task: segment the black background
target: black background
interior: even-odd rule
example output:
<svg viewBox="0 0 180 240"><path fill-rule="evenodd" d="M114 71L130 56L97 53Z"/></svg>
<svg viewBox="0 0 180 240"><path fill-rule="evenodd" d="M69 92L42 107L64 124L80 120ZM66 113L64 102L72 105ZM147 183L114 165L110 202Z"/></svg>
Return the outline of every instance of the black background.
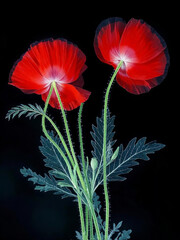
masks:
<svg viewBox="0 0 180 240"><path fill-rule="evenodd" d="M110 98L110 110L116 117L116 137L120 143L127 144L129 140L135 136L140 137L147 136L149 141L154 140L166 144L166 148L151 156L151 161L143 162L132 171L125 182L110 183L109 188L111 207L111 224L123 220L123 229L133 229L132 240L163 240L178 239L177 222L178 202L177 198L178 188L178 156L173 156L178 128L176 127L178 107L175 91L178 87L178 44L176 44L178 23L176 17L177 6L172 2L135 2L107 1L101 2L60 2L49 1L41 3L36 2L28 2L24 5L18 3L7 6L2 6L1 11L0 49L1 55L0 119L1 123L0 183L0 239L55 240L75 239L75 230L80 230L77 205L70 199L61 200L61 198L50 193L41 193L33 190L33 185L20 175L19 169L24 166L29 167L38 173L43 174L46 170L43 165L42 156L38 149L42 132L39 119L29 121L27 118L15 119L9 122L5 119L5 115L10 108L20 104L37 103L43 106L43 102L38 95L25 95L20 90L8 85L8 77L10 70L14 63L28 48L31 43L52 37L56 38L61 37L73 42L86 54L88 68L84 74L85 84L84 88L92 92L90 99L85 103L83 120L86 154L90 156L91 151L90 142L91 138L89 133L96 117L101 114L105 89L112 73L112 67L100 62L94 53L93 44L94 35L96 28L101 21L110 17L121 17L127 21L132 17L142 19L155 28L158 33L163 36L168 46L171 62L167 77L161 85L153 89L149 93L138 96L132 95L127 92L118 85L114 84ZM67 114L74 143L78 152L77 129L77 109ZM49 113L53 116L60 128L64 129L59 112L53 109L49 109ZM99 187L98 192L104 205L103 187Z"/></svg>

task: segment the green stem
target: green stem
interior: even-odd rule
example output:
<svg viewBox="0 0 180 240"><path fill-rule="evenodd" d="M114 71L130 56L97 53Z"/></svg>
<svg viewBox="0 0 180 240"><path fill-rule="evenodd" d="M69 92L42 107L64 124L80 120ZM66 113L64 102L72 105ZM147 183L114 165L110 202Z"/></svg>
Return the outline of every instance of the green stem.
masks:
<svg viewBox="0 0 180 240"><path fill-rule="evenodd" d="M67 136L71 152L75 162L77 160L76 157L74 149L71 138L68 124L66 116L64 109L59 93L55 82L52 83L57 97L60 105L62 115L64 123Z"/></svg>
<svg viewBox="0 0 180 240"><path fill-rule="evenodd" d="M62 143L65 150L68 156L68 157L70 160L73 167L75 166L73 159L70 152L64 139L61 133L55 124L52 120L53 119L49 118L46 114L45 116L46 118L51 124L54 128L58 135L61 141L61 143Z"/></svg>
<svg viewBox="0 0 180 240"><path fill-rule="evenodd" d="M106 160L106 155L107 137L107 114L108 100L111 87L116 76L119 70L123 63L123 61L121 60L118 65L113 74L108 85L105 96L104 107L104 121L103 138L103 182L104 186L105 202L106 207L105 220L105 239L103 240L108 240L109 221L109 200L107 184L107 177Z"/></svg>
<svg viewBox="0 0 180 240"><path fill-rule="evenodd" d="M86 191L86 187L80 170L74 150L71 138L69 129L67 120L65 112L63 106L59 93L57 89L56 84L54 81L52 84L54 88L55 92L59 102L61 110L64 123L67 136L69 144L71 151L75 164L77 168L77 172L82 186L84 190L85 189Z"/></svg>
<svg viewBox="0 0 180 240"><path fill-rule="evenodd" d="M65 142L60 132L54 123L46 114L46 113L50 98L51 97L54 86L53 86L54 84L52 83L48 96L46 100L44 109L44 113L42 117L42 128L44 133L47 138L58 150L64 159L65 161L71 176L73 176L72 170L68 160L63 152L56 143L49 135L46 129L45 124L45 118L47 118L52 125L53 126L60 137L61 140L65 148L67 147ZM83 209L81 199L79 195L80 194L77 194L79 210L80 214L80 218L81 224L82 234L83 240L86 240L86 234L84 222ZM74 161L73 164L74 166Z"/></svg>
<svg viewBox="0 0 180 240"><path fill-rule="evenodd" d="M94 209L93 203L92 202L88 202L89 206L92 216L94 222L95 230L96 228L97 238L99 240L101 240L101 236L98 224L96 215ZM93 234L93 225L92 223L92 228L90 229L90 233Z"/></svg>
<svg viewBox="0 0 180 240"><path fill-rule="evenodd" d="M84 221L84 217L82 204L81 199L79 195L77 195L78 201L79 210L80 214L81 228L82 236L83 240L87 240L88 238L86 235L86 231Z"/></svg>
<svg viewBox="0 0 180 240"><path fill-rule="evenodd" d="M89 211L88 206L85 206L85 210L86 224L86 237L88 240L89 228Z"/></svg>
<svg viewBox="0 0 180 240"><path fill-rule="evenodd" d="M66 156L59 146L58 145L49 135L46 129L45 124L46 113L50 98L52 94L53 88L53 83L50 88L50 90L47 98L45 104L44 109L44 113L42 117L42 128L44 133L46 137L57 149L63 158L68 168L68 170L70 174L70 176L73 176L72 170L68 160ZM49 120L51 120L50 117Z"/></svg>
<svg viewBox="0 0 180 240"><path fill-rule="evenodd" d="M94 240L93 226L93 222L92 219L93 221L92 217L92 215L89 219L90 223L90 240Z"/></svg>
<svg viewBox="0 0 180 240"><path fill-rule="evenodd" d="M83 144L82 127L82 112L84 103L83 102L80 106L79 110L78 119L78 124L79 136L80 150L81 154L81 158L83 170L84 176L85 176L86 184L88 188L89 193L90 195L90 191L89 184L87 176L85 160ZM89 228L89 222L90 218L92 220L91 214L87 206L86 206L85 210L86 222L86 236L88 240Z"/></svg>
<svg viewBox="0 0 180 240"><path fill-rule="evenodd" d="M80 170L74 150L73 145L72 143L69 129L66 116L61 99L59 93L57 89L56 84L54 81L53 83L52 83L57 97L59 102L63 118L66 131L67 136L69 143L72 154L74 159L75 165L77 168L77 173L83 189L87 200L88 202L89 207L92 215L95 227L97 234L97 236L98 240L101 240L101 237L99 228L96 215L94 210L92 202L89 199L89 195L84 181Z"/></svg>
<svg viewBox="0 0 180 240"><path fill-rule="evenodd" d="M79 135L79 139L80 147L81 157L83 169L84 174L86 174L85 158L84 155L83 141L82 132L82 122L81 120L82 116L83 104L84 106L83 102L80 106L79 110L78 119L78 123Z"/></svg>

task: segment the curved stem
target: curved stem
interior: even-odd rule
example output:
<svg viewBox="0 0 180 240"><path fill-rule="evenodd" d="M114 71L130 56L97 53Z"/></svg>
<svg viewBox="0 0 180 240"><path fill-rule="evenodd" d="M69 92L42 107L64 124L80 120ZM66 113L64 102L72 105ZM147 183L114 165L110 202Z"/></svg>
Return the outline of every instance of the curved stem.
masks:
<svg viewBox="0 0 180 240"><path fill-rule="evenodd" d="M70 160L73 167L75 166L73 159L70 152L64 139L61 133L55 124L52 120L51 118L46 115L45 116L45 117L51 124L54 128L58 135L61 141L61 143L62 143L65 150Z"/></svg>
<svg viewBox="0 0 180 240"><path fill-rule="evenodd" d="M71 152L72 153L75 164L75 165L77 168L77 173L82 186L85 191L86 191L86 187L80 170L74 150L71 138L69 129L67 120L65 112L63 106L59 93L57 89L56 84L54 81L52 84L54 89L59 102L63 118L65 127L68 140L70 146Z"/></svg>
<svg viewBox="0 0 180 240"><path fill-rule="evenodd" d="M68 168L69 174L70 172L70 176L72 176L73 175L71 167L68 160L66 156L59 146L58 145L49 135L46 129L45 124L45 118L47 118L46 113L49 102L53 89L53 85L52 84L47 98L45 104L44 110L44 114L42 116L42 128L44 133L46 137L57 149L63 158ZM52 120L49 118L48 116L49 120ZM55 128L55 123L54 126ZM57 127L56 128L57 130Z"/></svg>
<svg viewBox="0 0 180 240"><path fill-rule="evenodd" d="M59 93L55 82L52 83L53 86L57 97L60 105L62 115L64 123L67 136L71 152L74 159L75 162L76 157L74 149L72 142L69 128L68 123L64 109Z"/></svg>
<svg viewBox="0 0 180 240"><path fill-rule="evenodd" d="M97 236L98 240L101 240L101 236L98 224L97 219L93 206L92 202L89 199L89 195L88 190L83 179L76 156L74 150L71 138L70 133L66 116L61 99L55 82L52 83L52 84L54 88L55 92L59 102L63 118L66 131L67 136L69 143L72 154L74 159L75 165L77 169L77 173L83 189L84 191L84 193L88 202L89 207L92 215L95 227L97 234Z"/></svg>
<svg viewBox="0 0 180 240"><path fill-rule="evenodd" d="M123 61L121 60L118 65L113 74L108 85L105 96L104 107L104 121L103 138L103 182L104 186L105 202L106 206L105 227L105 240L108 240L109 219L109 200L107 184L107 179L106 162L106 156L107 138L107 114L108 100L111 87L116 76L119 70L123 63Z"/></svg>
<svg viewBox="0 0 180 240"><path fill-rule="evenodd" d="M47 138L58 150L64 159L68 168L71 177L72 179L73 175L71 167L68 160L63 152L59 147L57 143L50 137L46 129L45 124L45 118L47 118L55 129L58 134L59 135L61 140L64 144L62 144L66 147L67 147L63 138L60 132L54 123L46 114L46 113L48 106L50 98L52 94L53 88L54 88L53 84L52 84L47 98L45 104L43 117L42 115L42 128L44 133ZM86 234L84 222L83 209L81 199L78 193L77 192L78 203L80 215L80 219L81 223L82 234L83 240L86 240Z"/></svg>

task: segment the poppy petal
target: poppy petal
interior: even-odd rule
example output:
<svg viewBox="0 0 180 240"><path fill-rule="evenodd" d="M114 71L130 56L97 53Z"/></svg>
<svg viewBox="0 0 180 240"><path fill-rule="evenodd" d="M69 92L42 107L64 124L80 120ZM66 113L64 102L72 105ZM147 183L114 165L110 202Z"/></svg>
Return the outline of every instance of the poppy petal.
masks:
<svg viewBox="0 0 180 240"><path fill-rule="evenodd" d="M138 63L145 63L152 60L152 59L157 57L157 56L163 52L166 47L166 45L163 39L156 33L154 29L147 24L141 20L134 19L132 18L127 24L123 32L123 34L121 38L120 47L120 53L121 59L125 61L125 62Z"/></svg>
<svg viewBox="0 0 180 240"><path fill-rule="evenodd" d="M71 84L61 84L63 85L56 84L61 100L63 104L64 109L69 111L74 109L81 105L81 103L85 102L89 97L91 93L90 92L79 87L76 87ZM49 103L51 106L55 108L60 109L60 105L59 104L58 99L54 90L53 90ZM42 95L42 98L45 102L47 97L49 91L48 91Z"/></svg>
<svg viewBox="0 0 180 240"><path fill-rule="evenodd" d="M42 75L33 59L30 57L28 52L26 52L21 58L21 59L16 62L10 73L9 84L14 86L20 89L26 93L35 93L40 92L37 94L41 94L41 90L44 91L45 85L42 80Z"/></svg>
<svg viewBox="0 0 180 240"><path fill-rule="evenodd" d="M82 88L84 85L84 79L82 75L77 79L77 80L72 83L71 84L71 85Z"/></svg>
<svg viewBox="0 0 180 240"><path fill-rule="evenodd" d="M125 22L120 18L110 18L108 19L103 21L98 27L96 31L94 42L94 47L96 54L101 61L110 64L114 62L114 58L118 58L119 56L119 49L120 41L123 31L125 27Z"/></svg>
<svg viewBox="0 0 180 240"><path fill-rule="evenodd" d="M33 45L32 49L29 51L31 55L35 57L39 64L40 68L42 68L43 76L47 79L55 79L65 83L70 83L76 80L83 71L88 67L85 66L86 57L80 49L75 45L68 41L63 39L59 39L55 40L51 39L53 40L43 41L37 44Z"/></svg>
<svg viewBox="0 0 180 240"><path fill-rule="evenodd" d="M160 84L163 80L165 76L166 75L159 77L146 80L143 80L133 79L127 75L125 68L124 69L120 69L117 75L116 76L117 83L127 91L133 94L139 95L140 94L148 92L154 87Z"/></svg>
<svg viewBox="0 0 180 240"><path fill-rule="evenodd" d="M53 81L59 81L65 83L69 83L73 82L77 80L80 74L87 68L85 64L86 58L85 56L79 48L71 43L64 40L59 39L55 40L52 39L32 44L30 48L21 58L15 65L12 70L10 76L10 84L15 86L28 93L34 93L41 94L45 92L47 86Z"/></svg>
<svg viewBox="0 0 180 240"><path fill-rule="evenodd" d="M127 75L131 78L133 79L146 80L153 78L158 77L164 74L164 73L167 68L168 63L169 63L166 55L165 52L163 52L154 58L152 60L142 64L136 63L125 63L126 67Z"/></svg>

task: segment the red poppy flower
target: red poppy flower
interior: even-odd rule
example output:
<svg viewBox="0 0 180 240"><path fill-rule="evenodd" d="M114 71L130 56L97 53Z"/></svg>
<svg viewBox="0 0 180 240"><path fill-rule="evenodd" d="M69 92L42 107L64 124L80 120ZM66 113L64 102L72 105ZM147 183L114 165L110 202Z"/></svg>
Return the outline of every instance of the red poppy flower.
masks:
<svg viewBox="0 0 180 240"><path fill-rule="evenodd" d="M122 19L118 18L113 18L105 20L101 23L97 29L94 41L94 46L96 54L101 61L111 65L116 68L119 62L123 59L123 64L117 74L116 79L119 85L126 89L129 92L135 94L139 94L147 92L152 88L156 86L162 82L166 75L169 64L169 58L167 48L164 40L147 24L141 20L132 19L126 24Z"/></svg>
<svg viewBox="0 0 180 240"><path fill-rule="evenodd" d="M89 98L90 92L86 90L82 89L84 83L82 73L86 70L87 66L85 65L86 57L83 53L78 47L71 43L61 39L54 40L52 39L43 41L33 44L30 48L17 62L11 71L10 76L9 84L17 87L26 93L33 93L40 94L45 102L52 82L55 81L58 90L63 104L64 109L71 110L79 106ZM56 108L60 108L57 97L54 90L53 91L49 103L52 107Z"/></svg>

